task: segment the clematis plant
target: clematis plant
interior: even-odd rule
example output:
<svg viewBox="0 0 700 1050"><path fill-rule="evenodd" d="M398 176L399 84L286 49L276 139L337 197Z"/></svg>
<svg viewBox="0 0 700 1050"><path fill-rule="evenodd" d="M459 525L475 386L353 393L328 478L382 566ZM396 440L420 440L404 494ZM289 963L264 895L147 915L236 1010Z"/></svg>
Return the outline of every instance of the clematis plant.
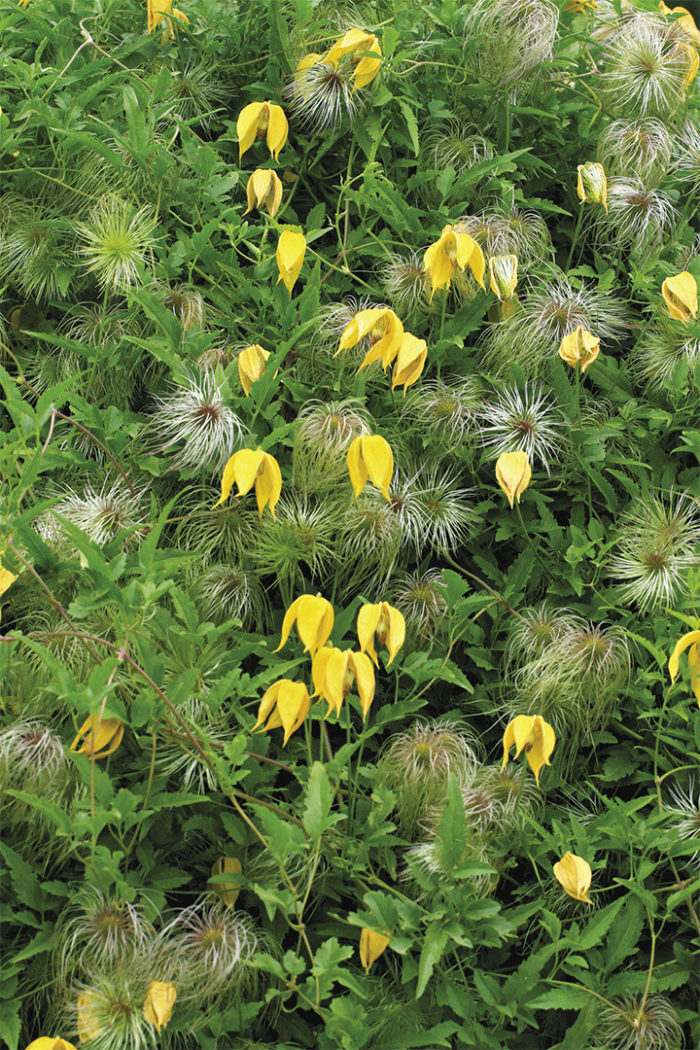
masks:
<svg viewBox="0 0 700 1050"><path fill-rule="evenodd" d="M455 269L463 270L468 266L479 284L484 288L484 277L486 266L483 253L477 242L467 233L460 230L456 225L444 225L440 238L426 250L424 258L424 269L428 273L431 284L431 299L440 288L445 287L449 290L452 275Z"/></svg>
<svg viewBox="0 0 700 1050"><path fill-rule="evenodd" d="M356 684L364 721L367 717L375 694L375 676L372 662L365 653L324 646L316 654L312 663L312 678L315 690L314 695L326 700L329 706L326 718L334 711L338 714L354 683Z"/></svg>
<svg viewBox="0 0 700 1050"><path fill-rule="evenodd" d="M339 347L334 356L354 346L364 338L369 336L370 348L360 366L358 372L373 362L381 360L384 372L399 354L404 334L403 324L394 311L388 308L375 308L359 311L342 331Z"/></svg>
<svg viewBox="0 0 700 1050"><path fill-rule="evenodd" d="M560 860L553 865L553 872L555 877L570 897L588 904L593 904L588 895L592 879L592 872L588 863L582 858L567 851Z"/></svg>
<svg viewBox="0 0 700 1050"><path fill-rule="evenodd" d="M266 363L271 353L258 344L251 344L239 353L237 359L238 375L246 397L249 396L253 383L262 377L265 371Z"/></svg>
<svg viewBox="0 0 700 1050"><path fill-rule="evenodd" d="M320 61L337 67L343 58L349 57L353 67L353 79L354 83L353 92L366 86L377 76L381 66L382 56L377 37L357 28L351 28L335 43Z"/></svg>
<svg viewBox="0 0 700 1050"><path fill-rule="evenodd" d="M355 498L359 495L369 479L380 489L386 499L390 501L389 488L393 472L393 452L388 442L379 435L361 435L353 440L349 447L347 455L347 464Z"/></svg>
<svg viewBox="0 0 700 1050"><path fill-rule="evenodd" d="M224 467L221 485L221 495L214 507L221 505L228 497L234 484L238 485L238 496L244 496L254 485L259 513L261 518L265 507L269 506L271 514L275 517L274 509L280 497L282 484L280 467L274 457L258 448L257 450L243 449L233 454Z"/></svg>
<svg viewBox="0 0 700 1050"><path fill-rule="evenodd" d="M240 113L237 119L237 131L239 143L239 160L255 141L265 136L267 146L274 159L278 160L279 153L287 141L289 127L287 118L282 107L269 101L249 103Z"/></svg>
<svg viewBox="0 0 700 1050"><path fill-rule="evenodd" d="M503 748L504 752L502 768L508 763L510 748L515 745L515 758L525 749L526 759L533 771L538 787L539 785L539 772L543 765L551 765L549 760L554 749L556 741L555 733L552 727L540 716L519 715L507 725L503 738Z"/></svg>
<svg viewBox="0 0 700 1050"><path fill-rule="evenodd" d="M283 192L282 182L276 172L270 169L256 169L248 179L247 188L247 200L248 206L244 214L248 214L255 206L260 210L266 207L271 218L275 216L281 203Z"/></svg>
<svg viewBox="0 0 700 1050"><path fill-rule="evenodd" d="M564 336L558 351L560 357L573 368L580 367L581 375L596 360L600 351L600 339L595 336L580 325L574 331Z"/></svg>
<svg viewBox="0 0 700 1050"><path fill-rule="evenodd" d="M124 732L124 723L117 717L97 719L90 715L84 722L74 740L70 749L78 754L83 754L95 759L101 759L113 753L119 746L122 740Z"/></svg>
<svg viewBox="0 0 700 1050"><path fill-rule="evenodd" d="M280 236L276 253L276 258L279 274L277 283L283 281L290 295L301 270L306 250L306 242L303 233L285 229Z"/></svg>
<svg viewBox="0 0 700 1050"><path fill-rule="evenodd" d="M261 729L268 731L280 727L284 729L283 745L286 745L291 735L302 725L308 714L310 707L310 699L306 685L285 678L278 681L268 688L262 698L253 731ZM267 725L262 726L267 718Z"/></svg>
<svg viewBox="0 0 700 1050"><path fill-rule="evenodd" d="M173 23L172 19L176 19L185 24L189 24L189 20L185 14L178 9L173 7L173 0L147 0L147 29L148 33L154 32L159 25L167 19L168 27L168 33L170 40L175 38Z"/></svg>
<svg viewBox="0 0 700 1050"><path fill-rule="evenodd" d="M392 376L392 390L399 385L404 385L404 397L408 387L417 381L423 371L427 358L427 344L425 340L419 339L408 332L404 332L396 359L394 364Z"/></svg>
<svg viewBox="0 0 700 1050"><path fill-rule="evenodd" d="M361 651L368 653L375 665L379 666L378 659L374 643L376 638L378 644L387 648L389 652L388 666L394 659L405 640L406 628L404 616L399 610L384 602L362 605L358 613L357 624L357 633Z"/></svg>
<svg viewBox="0 0 700 1050"><path fill-rule="evenodd" d="M286 612L282 625L281 640L276 652L282 648L288 639L292 626L296 624L298 635L304 646L304 651L308 651L312 656L316 650L325 645L332 631L334 622L334 612L332 604L320 595L311 595L305 594L294 600Z"/></svg>

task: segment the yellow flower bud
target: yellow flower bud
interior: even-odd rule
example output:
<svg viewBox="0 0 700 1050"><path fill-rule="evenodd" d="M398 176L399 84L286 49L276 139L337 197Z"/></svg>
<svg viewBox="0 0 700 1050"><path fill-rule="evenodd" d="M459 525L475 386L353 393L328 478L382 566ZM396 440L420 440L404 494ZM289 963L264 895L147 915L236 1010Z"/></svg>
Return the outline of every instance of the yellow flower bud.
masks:
<svg viewBox="0 0 700 1050"><path fill-rule="evenodd" d="M262 138L265 134L267 146L272 156L277 160L281 149L287 141L288 133L288 122L283 109L278 105L266 101L261 103L251 103L242 110L237 119L237 131L239 142L239 161L243 155L253 144L256 138Z"/></svg>
<svg viewBox="0 0 700 1050"><path fill-rule="evenodd" d="M40 1037L27 1046L26 1050L76 1050L75 1045L59 1037Z"/></svg>
<svg viewBox="0 0 700 1050"><path fill-rule="evenodd" d="M582 327L578 326L575 330L564 337L561 343L558 353L563 360L572 367L580 366L581 374L596 360L600 351L600 340Z"/></svg>
<svg viewBox="0 0 700 1050"><path fill-rule="evenodd" d="M560 860L553 865L553 872L556 878L570 897L588 904L593 904L588 895L588 891L592 878L592 871L587 862L577 855L566 852Z"/></svg>
<svg viewBox="0 0 700 1050"><path fill-rule="evenodd" d="M697 283L693 275L686 270L671 277L665 279L662 285L662 294L672 318L686 323L692 318L696 318L698 311L698 292Z"/></svg>
<svg viewBox="0 0 700 1050"><path fill-rule="evenodd" d="M302 233L285 229L280 236L276 253L276 257L279 273L278 282L283 281L290 295L301 270L306 249L306 242Z"/></svg>
<svg viewBox="0 0 700 1050"><path fill-rule="evenodd" d="M283 191L282 183L275 171L268 169L256 169L249 178L247 185L247 198L248 206L244 214L248 214L256 205L259 210L266 206L270 216L273 217L279 208L282 199Z"/></svg>
<svg viewBox="0 0 700 1050"><path fill-rule="evenodd" d="M506 495L512 509L515 499L520 503L520 497L530 483L532 472L527 455L524 451L515 451L501 454L497 459L495 471L497 480L501 488Z"/></svg>
<svg viewBox="0 0 700 1050"><path fill-rule="evenodd" d="M259 344L252 344L240 352L237 359L238 372L240 381L246 396L250 396L250 391L253 383L262 377L265 371L266 362L270 355L270 351L265 350Z"/></svg>
<svg viewBox="0 0 700 1050"><path fill-rule="evenodd" d="M493 292L498 298L500 302L508 301L513 298L517 284L518 270L518 259L516 254L494 256L489 259L489 265L490 285Z"/></svg>
<svg viewBox="0 0 700 1050"><path fill-rule="evenodd" d="M173 0L147 0L147 29L148 33L152 32L163 22L167 19L168 28L167 33L170 39L174 39L174 29L172 19L176 19L185 24L189 24L189 19L178 9L172 7Z"/></svg>
<svg viewBox="0 0 700 1050"><path fill-rule="evenodd" d="M220 857L213 865L211 871L212 876L227 874L240 875L242 872L242 866L240 860L235 857ZM234 881L230 883L218 883L213 886L214 890L220 897L226 907L230 907L234 905L240 893L239 883Z"/></svg>
<svg viewBox="0 0 700 1050"><path fill-rule="evenodd" d="M353 75L354 85L353 92L369 84L377 75L381 66L382 57L381 52L376 36L356 28L352 28L346 32L342 38L336 42L321 60L326 63L337 66L343 57L349 56L354 67ZM365 55L360 59L359 54Z"/></svg>
<svg viewBox="0 0 700 1050"><path fill-rule="evenodd" d="M361 932L359 951L361 963L367 974L373 964L381 955L386 949L389 944L390 938L367 928L363 928Z"/></svg>
<svg viewBox="0 0 700 1050"><path fill-rule="evenodd" d="M539 772L543 765L551 765L549 760L554 749L556 741L555 731L540 715L532 716L519 715L507 725L503 738L503 746L504 752L502 768L506 766L509 759L510 748L515 744L515 759L524 748L528 764L532 769L539 787Z"/></svg>
<svg viewBox="0 0 700 1050"><path fill-rule="evenodd" d="M389 487L393 472L393 452L388 442L379 435L361 435L353 440L347 452L347 465L356 499L369 479L380 489L386 499L390 500Z"/></svg>
<svg viewBox="0 0 700 1050"><path fill-rule="evenodd" d="M577 182L577 194L580 200L585 203L601 203L607 212L607 180L604 166L597 162L588 162L577 166L578 177Z"/></svg>
<svg viewBox="0 0 700 1050"><path fill-rule="evenodd" d="M151 981L148 988L146 999L143 1006L143 1017L152 1024L158 1033L167 1025L171 1018L174 1004L177 996L175 985L170 982Z"/></svg>
<svg viewBox="0 0 700 1050"><path fill-rule="evenodd" d="M219 506L227 499L234 484L238 485L238 496L244 496L254 485L259 513L261 518L265 507L269 505L272 517L276 517L274 509L280 497L282 484L280 467L274 457L258 448L257 450L243 449L233 454L224 467L221 485L221 497L214 506Z"/></svg>
<svg viewBox="0 0 700 1050"><path fill-rule="evenodd" d="M103 758L113 753L121 743L124 731L124 723L117 717L99 719L89 716L80 728L71 746L71 750L79 754L87 755L95 759Z"/></svg>

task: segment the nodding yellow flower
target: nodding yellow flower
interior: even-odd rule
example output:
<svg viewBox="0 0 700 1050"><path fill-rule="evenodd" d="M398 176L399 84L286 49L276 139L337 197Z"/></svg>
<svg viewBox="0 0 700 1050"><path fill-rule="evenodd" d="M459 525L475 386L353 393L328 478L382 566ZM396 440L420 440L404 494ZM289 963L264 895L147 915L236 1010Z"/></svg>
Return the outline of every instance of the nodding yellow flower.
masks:
<svg viewBox="0 0 700 1050"><path fill-rule="evenodd" d="M390 938L367 928L362 928L359 947L360 961L367 975L374 962L378 959L388 946Z"/></svg>
<svg viewBox="0 0 700 1050"><path fill-rule="evenodd" d="M665 279L662 285L662 294L672 318L686 323L692 318L696 318L698 311L698 290L696 280L692 274L687 271L683 271L673 276Z"/></svg>
<svg viewBox="0 0 700 1050"><path fill-rule="evenodd" d="M567 851L560 860L553 865L553 872L555 877L569 896L579 901L589 904L593 903L588 896L588 892L592 879L592 872L588 863L582 858Z"/></svg>
<svg viewBox="0 0 700 1050"><path fill-rule="evenodd" d="M266 136L266 144L272 156L277 160L280 152L287 140L289 127L287 118L282 107L269 101L252 103L243 108L237 119L237 131L239 143L239 162L243 155L253 144L255 140Z"/></svg>
<svg viewBox="0 0 700 1050"><path fill-rule="evenodd" d="M233 454L224 467L221 485L221 497L214 506L220 506L228 497L235 482L238 487L238 497L247 494L254 485L259 513L261 518L265 507L269 505L271 515L275 517L275 507L280 497L282 484L280 467L274 457L258 448L257 450L243 449Z"/></svg>
<svg viewBox="0 0 700 1050"><path fill-rule="evenodd" d="M153 32L161 23L167 19L168 25L168 34L171 40L175 37L172 19L176 19L185 24L189 24L189 20L185 14L178 9L172 6L174 0L147 0L147 29L148 33Z"/></svg>
<svg viewBox="0 0 700 1050"><path fill-rule="evenodd" d="M510 748L515 744L515 759L525 748L526 758L528 763L532 769L539 787L539 772L543 765L551 765L549 760L554 749L556 741L555 731L540 715L533 716L519 715L507 725L503 738L503 747L504 753L502 768L508 763Z"/></svg>
<svg viewBox="0 0 700 1050"><path fill-rule="evenodd" d="M700 708L700 630L695 630L686 633L678 640L668 661L668 668L672 684L674 683L679 672L680 656L688 649L688 666L690 673L690 685Z"/></svg>
<svg viewBox="0 0 700 1050"><path fill-rule="evenodd" d="M17 578L17 576L5 568L0 563L0 595L5 593Z"/></svg>
<svg viewBox="0 0 700 1050"><path fill-rule="evenodd" d="M310 707L310 698L305 684L287 679L281 679L268 688L263 696L259 707L257 720L252 731L263 729L263 723L267 720L264 731L282 727L284 731L283 745L286 745L292 734L302 725L308 714Z"/></svg>
<svg viewBox="0 0 700 1050"><path fill-rule="evenodd" d="M532 471L527 454L523 450L503 453L497 459L495 468L496 478L501 488L506 495L512 510L515 498L520 503L520 497L528 486L532 476Z"/></svg>
<svg viewBox="0 0 700 1050"><path fill-rule="evenodd" d="M598 162L589 162L577 165L577 194L582 203L601 203L607 212L607 178L603 165Z"/></svg>
<svg viewBox="0 0 700 1050"><path fill-rule="evenodd" d="M445 286L449 290L452 275L455 269L463 270L468 265L478 283L484 288L483 280L486 266L483 253L477 242L467 232L462 232L455 226L449 224L444 226L440 238L426 250L424 257L424 270L428 273L431 283L431 301L436 291Z"/></svg>
<svg viewBox="0 0 700 1050"><path fill-rule="evenodd" d="M248 206L244 214L248 214L256 205L259 210L267 206L270 217L274 217L281 203L283 192L282 183L276 172L270 169L256 169L249 178L247 185L247 200Z"/></svg>
<svg viewBox="0 0 700 1050"><path fill-rule="evenodd" d="M690 11L686 8L682 6L676 6L670 9L663 0L660 0L658 7L661 12L666 15L674 15L679 14L681 17L674 19L673 24L676 26L697 45L700 45L700 32Z"/></svg>
<svg viewBox="0 0 700 1050"><path fill-rule="evenodd" d="M239 378L245 395L249 397L252 384L262 377L265 371L266 363L271 353L257 344L251 344L238 354L237 362Z"/></svg>
<svg viewBox="0 0 700 1050"><path fill-rule="evenodd" d="M124 723L118 718L105 718L98 720L92 716L88 716L75 738L70 749L78 754L84 754L96 759L104 758L116 751L122 740L124 732Z"/></svg>
<svg viewBox="0 0 700 1050"><path fill-rule="evenodd" d="M357 633L361 651L369 654L375 665L379 666L378 658L374 645L375 636L378 644L387 648L389 652L388 666L394 659L405 640L406 629L405 620L401 612L385 602L374 604L363 604L358 612L357 625Z"/></svg>
<svg viewBox="0 0 700 1050"><path fill-rule="evenodd" d="M566 335L562 340L558 353L563 360L573 368L579 366L582 374L598 357L600 350L600 339L579 325L574 331Z"/></svg>
<svg viewBox="0 0 700 1050"><path fill-rule="evenodd" d="M236 857L225 857L221 856L213 865L211 871L212 876L216 876L224 874L240 875L242 872L242 865L240 860ZM217 883L213 888L215 892L221 899L226 907L230 907L234 905L240 893L240 888L237 882L230 883Z"/></svg>
<svg viewBox="0 0 700 1050"><path fill-rule="evenodd" d="M314 695L326 700L329 706L326 718L334 711L338 714L354 683L355 683L365 721L375 694L375 677L372 662L366 654L326 646L318 650L312 661L312 678L314 686Z"/></svg>
<svg viewBox="0 0 700 1050"><path fill-rule="evenodd" d="M349 447L347 455L347 464L355 498L360 494L369 479L380 489L386 499L390 501L389 488L393 472L393 452L388 442L379 435L361 435L353 440Z"/></svg>
<svg viewBox="0 0 700 1050"><path fill-rule="evenodd" d="M173 1008L177 995L176 986L170 982L152 980L149 985L143 1008L144 1018L152 1024L158 1033L167 1025L171 1018Z"/></svg>
<svg viewBox="0 0 700 1050"><path fill-rule="evenodd" d="M384 372L398 354L404 334L403 324L394 311L388 308L375 308L359 311L342 331L339 347L334 356L354 346L368 335L371 345L360 366L358 372L375 361L381 360Z"/></svg>
<svg viewBox="0 0 700 1050"><path fill-rule="evenodd" d="M518 256L513 254L494 256L489 259L489 267L490 287L501 303L509 301L514 297L518 274Z"/></svg>
<svg viewBox="0 0 700 1050"><path fill-rule="evenodd" d="M315 651L325 645L332 631L334 620L334 611L331 603L319 595L314 596L306 594L293 601L286 613L283 622L280 643L275 652L279 651L287 641L293 624L296 623L297 631L306 651L313 655Z"/></svg>
<svg viewBox="0 0 700 1050"><path fill-rule="evenodd" d="M322 56L319 60L337 67L342 58L349 56L354 67L353 76L354 83L353 92L368 85L376 76L380 70L382 59L381 50L376 36L356 28L352 28L345 33L343 37L332 46L325 56Z"/></svg>
<svg viewBox="0 0 700 1050"><path fill-rule="evenodd" d="M276 257L279 273L278 282L283 281L290 295L301 270L306 249L306 241L302 233L284 229L280 236L276 253Z"/></svg>
<svg viewBox="0 0 700 1050"><path fill-rule="evenodd" d="M26 1050L76 1050L76 1047L71 1043L59 1037L40 1037L27 1046ZM25 5L24 0L18 0Z"/></svg>
<svg viewBox="0 0 700 1050"><path fill-rule="evenodd" d="M404 385L404 397L408 387L417 381L423 371L427 358L427 344L425 340L419 339L408 332L404 332L399 350L394 363L392 378L392 390L399 385Z"/></svg>

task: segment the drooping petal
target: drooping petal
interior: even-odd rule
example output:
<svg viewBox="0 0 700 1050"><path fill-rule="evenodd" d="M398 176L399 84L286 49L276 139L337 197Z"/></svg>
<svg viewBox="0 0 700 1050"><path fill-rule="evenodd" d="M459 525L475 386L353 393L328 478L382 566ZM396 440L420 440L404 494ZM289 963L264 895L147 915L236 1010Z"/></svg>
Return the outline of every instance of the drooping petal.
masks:
<svg viewBox="0 0 700 1050"><path fill-rule="evenodd" d="M274 104L269 104L269 117L266 140L268 148L277 161L280 153L287 140L289 127L287 118L282 107Z"/></svg>
<svg viewBox="0 0 700 1050"><path fill-rule="evenodd" d="M361 963L367 974L373 964L387 948L390 938L367 928L363 928L361 933L359 951Z"/></svg>
<svg viewBox="0 0 700 1050"><path fill-rule="evenodd" d="M300 638L304 645L304 651L313 652L325 644L327 637L320 641L322 633L322 627L327 609L330 604L323 598L311 595L303 595L300 600L296 616L297 630Z"/></svg>
<svg viewBox="0 0 700 1050"><path fill-rule="evenodd" d="M119 718L103 718L98 721L93 716L89 716L80 728L71 746L71 750L79 754L84 754L96 759L106 757L114 752L121 742L124 732L124 724Z"/></svg>
<svg viewBox="0 0 700 1050"><path fill-rule="evenodd" d="M375 664L379 667L377 654L374 645L374 636L382 611L382 603L362 605L358 613L357 622L357 634L361 652L367 652Z"/></svg>
<svg viewBox="0 0 700 1050"><path fill-rule="evenodd" d="M696 643L700 642L700 630L693 630L681 636L674 647L668 662L668 670L673 684L679 672L680 656L691 646Z"/></svg>
<svg viewBox="0 0 700 1050"><path fill-rule="evenodd" d="M279 646L273 651L277 652L282 648L288 639L292 627L296 620L300 604L305 596L301 596L292 602L285 614L283 621L281 633L281 640Z"/></svg>
<svg viewBox="0 0 700 1050"><path fill-rule="evenodd" d="M364 461L369 479L379 488L385 498L389 500L389 487L393 472L393 453L389 444L381 435L363 435L360 439L361 443L362 457Z"/></svg>
<svg viewBox="0 0 700 1050"><path fill-rule="evenodd" d="M340 714L345 697L346 677L350 653L334 647L328 649L328 655L326 659L321 694L322 698L326 700L329 706L326 718L333 712Z"/></svg>
<svg viewBox="0 0 700 1050"><path fill-rule="evenodd" d="M506 495L512 509L516 497L519 504L521 494L527 487L531 479L532 471L527 455L523 450L503 453L496 460L495 474L500 487Z"/></svg>
<svg viewBox="0 0 700 1050"><path fill-rule="evenodd" d="M269 454L264 453L263 465L256 482L256 496L259 513L261 518L265 507L269 505L270 513L275 517L275 507L281 495L282 481L280 468L275 458Z"/></svg>
<svg viewBox="0 0 700 1050"><path fill-rule="evenodd" d="M404 333L394 365L394 369L392 377L392 390L398 385L403 385L405 395L407 387L415 383L422 373L427 359L427 344L425 340L419 339L408 332Z"/></svg>
<svg viewBox="0 0 700 1050"><path fill-rule="evenodd" d="M303 683L286 680L284 686L280 689L277 702L277 708L284 731L283 745L286 745L293 732L301 725L309 710L309 699L306 687Z"/></svg>
<svg viewBox="0 0 700 1050"><path fill-rule="evenodd" d="M367 468L362 453L362 438L361 436L354 439L351 443L348 450L346 460L355 500L359 496L368 480L368 475Z"/></svg>
<svg viewBox="0 0 700 1050"><path fill-rule="evenodd" d="M445 286L449 289L451 277L454 268L447 250L447 234L443 233L437 242L428 247L424 256L424 270L428 273L431 284L431 301L436 291Z"/></svg>
<svg viewBox="0 0 700 1050"><path fill-rule="evenodd" d="M389 623L388 635L386 640L386 644L389 651L389 658L387 661L387 667L391 664L405 640L406 632L405 618L399 610L391 606L386 603L382 603L383 612L388 615Z"/></svg>
<svg viewBox="0 0 700 1050"><path fill-rule="evenodd" d="M276 257L279 273L278 282L283 281L290 295L301 270L306 249L306 241L302 233L285 229L280 236L276 253Z"/></svg>
<svg viewBox="0 0 700 1050"><path fill-rule="evenodd" d="M257 132L259 119L266 107L267 103L263 102L255 102L249 104L242 110L237 119L237 131L239 142L239 162L243 155L252 145L255 140Z"/></svg>
<svg viewBox="0 0 700 1050"><path fill-rule="evenodd" d="M672 318L686 323L692 318L697 317L698 309L698 294L697 283L693 275L687 271L682 271L681 273L665 279L662 285L662 294Z"/></svg>
<svg viewBox="0 0 700 1050"><path fill-rule="evenodd" d="M372 331L387 313L385 309L375 308L359 311L345 327L342 333L338 350L336 354L355 345Z"/></svg>
<svg viewBox="0 0 700 1050"><path fill-rule="evenodd" d="M170 982L150 981L143 1009L144 1016L155 1028L158 1034L162 1028L166 1027L171 1018L174 1004L177 996L176 986Z"/></svg>
<svg viewBox="0 0 700 1050"><path fill-rule="evenodd" d="M282 679L272 685L267 689L262 698L259 706L257 719L251 731L253 732L262 726L277 703L277 698L280 690L284 684L290 680Z"/></svg>
<svg viewBox="0 0 700 1050"><path fill-rule="evenodd" d="M365 653L350 653L349 656L354 670L357 690L363 715L363 722L367 718L375 693L375 677L374 668L370 659Z"/></svg>
<svg viewBox="0 0 700 1050"><path fill-rule="evenodd" d="M536 721L536 716L519 715L513 720L514 740L516 749L514 758L517 758L523 748L527 745L531 738Z"/></svg>
<svg viewBox="0 0 700 1050"><path fill-rule="evenodd" d="M589 904L593 903L588 896L588 892L592 879L592 872L590 867L584 859L567 851L560 860L553 865L553 873L568 895L575 899Z"/></svg>

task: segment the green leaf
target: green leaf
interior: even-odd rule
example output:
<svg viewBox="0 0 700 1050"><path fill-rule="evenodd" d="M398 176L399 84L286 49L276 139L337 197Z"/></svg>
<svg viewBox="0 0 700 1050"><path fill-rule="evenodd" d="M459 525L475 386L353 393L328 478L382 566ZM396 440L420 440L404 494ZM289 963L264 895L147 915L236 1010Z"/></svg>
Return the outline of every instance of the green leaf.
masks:
<svg viewBox="0 0 700 1050"><path fill-rule="evenodd" d="M325 831L341 818L340 813L331 816L330 812L333 801L333 791L324 764L314 761L309 778L306 794L306 803L303 816L303 824L310 837L314 840L319 839Z"/></svg>
<svg viewBox="0 0 700 1050"><path fill-rule="evenodd" d="M448 784L446 801L443 807L439 827L439 837L441 856L441 863L447 871L454 872L464 858L467 841L466 819L463 799L458 780L454 774L450 774Z"/></svg>
<svg viewBox="0 0 700 1050"><path fill-rule="evenodd" d="M426 931L420 957L418 971L418 980L415 998L419 999L423 994L432 975L434 967L442 956L448 940L448 936L441 922L435 921L430 924Z"/></svg>

